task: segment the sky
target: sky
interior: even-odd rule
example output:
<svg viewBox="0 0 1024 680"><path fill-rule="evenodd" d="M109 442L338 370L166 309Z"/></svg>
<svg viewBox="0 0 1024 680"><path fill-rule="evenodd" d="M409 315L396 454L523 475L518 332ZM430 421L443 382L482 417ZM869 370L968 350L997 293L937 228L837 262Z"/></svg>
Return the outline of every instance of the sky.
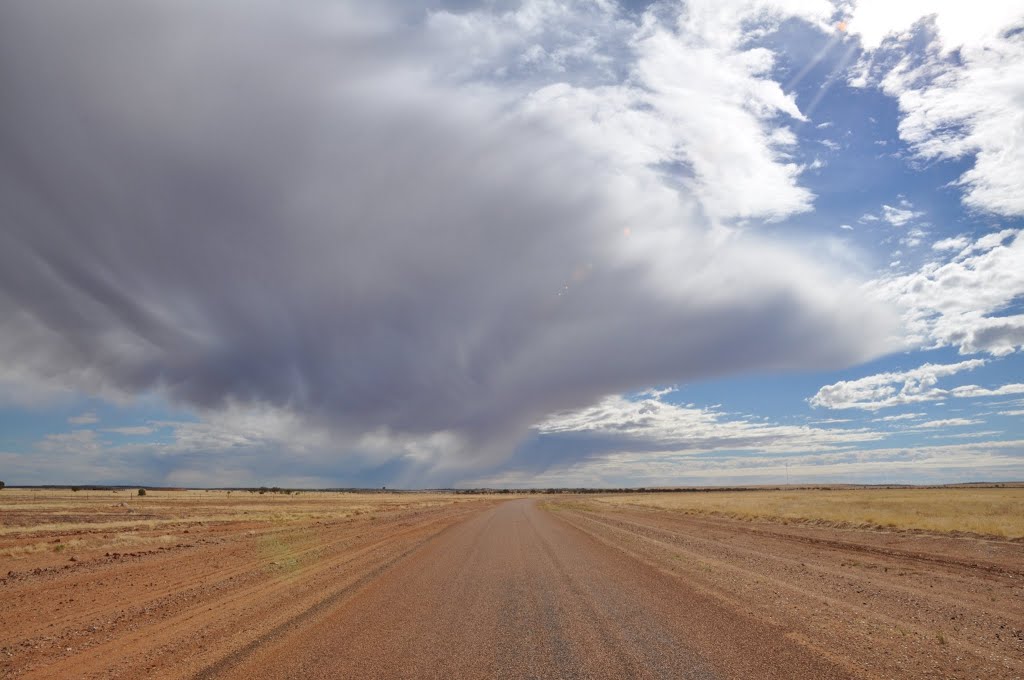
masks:
<svg viewBox="0 0 1024 680"><path fill-rule="evenodd" d="M515 487L1007 481L1024 477L1024 2L832 0L441 0L376 2L233 0L0 2L0 466L0 480L16 484L335 487Z"/></svg>

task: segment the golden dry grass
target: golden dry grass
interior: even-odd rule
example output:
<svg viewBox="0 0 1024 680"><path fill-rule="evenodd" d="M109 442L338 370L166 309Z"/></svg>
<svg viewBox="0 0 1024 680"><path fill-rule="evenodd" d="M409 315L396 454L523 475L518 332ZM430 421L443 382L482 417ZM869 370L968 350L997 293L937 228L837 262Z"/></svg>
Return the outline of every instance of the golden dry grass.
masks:
<svg viewBox="0 0 1024 680"><path fill-rule="evenodd" d="M189 528L234 525L250 526L256 529L326 521L374 519L382 514L402 509L420 509L475 500L477 496L456 494L305 492L289 495L285 494L189 490L177 491L149 490L143 498L134 489L121 491L5 489L0 492L0 557L19 559L47 552L71 553L86 550L126 551L172 543L182 538Z"/></svg>
<svg viewBox="0 0 1024 680"><path fill-rule="evenodd" d="M741 519L763 519L786 522L820 522L856 526L922 530L947 533L966 532L1015 539L1024 538L1024 488L873 489L756 491L724 492L692 492L618 495L593 498L591 503L595 508L628 506L660 509L691 514L712 514Z"/></svg>

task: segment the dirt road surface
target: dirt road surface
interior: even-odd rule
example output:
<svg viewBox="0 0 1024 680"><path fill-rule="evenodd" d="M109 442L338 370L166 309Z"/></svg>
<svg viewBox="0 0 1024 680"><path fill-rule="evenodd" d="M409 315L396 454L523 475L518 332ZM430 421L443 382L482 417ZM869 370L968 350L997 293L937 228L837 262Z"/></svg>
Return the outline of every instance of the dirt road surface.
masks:
<svg viewBox="0 0 1024 680"><path fill-rule="evenodd" d="M913 677L1024 678L1024 545L1018 542L737 521L639 509L602 509L583 500L522 499L393 512L378 518L291 528L277 536L254 531L200 536L192 547L119 560L93 559L35 573L10 572L0 583L0 660L5 677L57 678L82 677L319 678L903 678Z"/></svg>

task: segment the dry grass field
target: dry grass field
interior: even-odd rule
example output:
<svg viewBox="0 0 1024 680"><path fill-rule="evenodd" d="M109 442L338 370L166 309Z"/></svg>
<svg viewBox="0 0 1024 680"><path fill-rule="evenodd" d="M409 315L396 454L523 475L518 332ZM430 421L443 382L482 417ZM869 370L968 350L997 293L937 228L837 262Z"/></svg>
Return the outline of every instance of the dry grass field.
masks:
<svg viewBox="0 0 1024 680"><path fill-rule="evenodd" d="M0 558L13 561L13 567L29 560L33 565L109 553L127 553L156 549L178 543L195 531L230 531L243 525L251 532L321 522L353 521L360 518L369 520L398 511L443 506L473 500L469 495L413 493L300 492L293 494L238 491L148 490L146 496L139 496L136 490L4 489L0 494Z"/></svg>
<svg viewBox="0 0 1024 680"><path fill-rule="evenodd" d="M1024 488L959 487L950 488L889 489L885 488L766 490L639 494L618 495L598 498L595 502L612 508L621 507L655 508L690 514L707 514L744 520L757 519L783 522L829 523L838 526L972 533L1011 539L1024 539Z"/></svg>

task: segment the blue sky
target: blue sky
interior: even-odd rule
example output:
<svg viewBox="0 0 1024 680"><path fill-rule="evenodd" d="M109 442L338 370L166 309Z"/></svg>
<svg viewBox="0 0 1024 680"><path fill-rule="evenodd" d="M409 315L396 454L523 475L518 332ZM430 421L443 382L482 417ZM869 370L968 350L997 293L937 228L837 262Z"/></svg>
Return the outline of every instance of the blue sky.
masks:
<svg viewBox="0 0 1024 680"><path fill-rule="evenodd" d="M1024 480L1024 7L1008 3L753 0L617 3L611 0L401 3L294 3L137 5L107 0L87 10L71 3L1 10L0 83L16 102L0 118L0 478L9 484L74 483L320 486L639 486L803 482L923 483Z"/></svg>

